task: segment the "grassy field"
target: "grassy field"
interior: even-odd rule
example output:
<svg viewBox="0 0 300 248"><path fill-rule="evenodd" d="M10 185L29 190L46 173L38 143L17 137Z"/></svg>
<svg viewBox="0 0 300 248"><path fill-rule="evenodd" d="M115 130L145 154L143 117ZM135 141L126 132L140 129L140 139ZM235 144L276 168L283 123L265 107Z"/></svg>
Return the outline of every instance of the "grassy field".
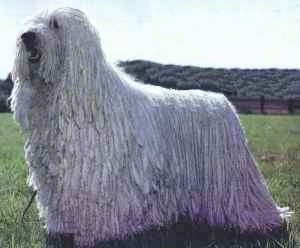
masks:
<svg viewBox="0 0 300 248"><path fill-rule="evenodd" d="M280 206L288 206L296 212L293 219L298 239L300 236L300 129L300 116L269 116L241 115L243 125L246 131L251 148L255 155L266 179L273 196ZM42 225L39 221L35 205L30 209L28 214L25 219L24 224L20 223L22 212L29 200L31 193L26 184L26 178L27 170L24 160L23 147L24 141L17 126L12 119L12 114L0 114L0 247L4 248L8 247L13 248L30 248L41 247L43 236Z"/></svg>

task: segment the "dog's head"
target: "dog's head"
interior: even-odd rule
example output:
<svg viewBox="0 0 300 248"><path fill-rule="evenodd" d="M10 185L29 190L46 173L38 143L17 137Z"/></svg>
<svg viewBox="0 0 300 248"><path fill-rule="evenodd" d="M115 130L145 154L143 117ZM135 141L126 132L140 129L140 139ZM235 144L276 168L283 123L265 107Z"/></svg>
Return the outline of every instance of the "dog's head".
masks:
<svg viewBox="0 0 300 248"><path fill-rule="evenodd" d="M35 77L39 77L41 81L54 83L60 81L64 74L70 73L79 72L83 69L83 66L92 66L92 64L86 65L96 54L101 55L100 41L95 30L90 24L85 15L79 10L68 8L63 8L50 12L43 12L28 21L17 40L17 45L15 63L13 70L13 77L14 81L18 80L23 81L32 81ZM98 47L100 48L97 51L94 49Z"/></svg>
<svg viewBox="0 0 300 248"><path fill-rule="evenodd" d="M15 83L12 98L12 108L14 112L22 111L26 113L30 110L32 106L44 105L50 105L53 98L49 97L59 90L65 92L67 87L69 92L80 87L89 87L99 72L99 62L103 57L101 49L99 36L84 14L79 10L68 8L62 8L49 12L43 12L28 21L17 39L17 46L14 67L12 71L12 78ZM20 101L19 107L17 106Z"/></svg>

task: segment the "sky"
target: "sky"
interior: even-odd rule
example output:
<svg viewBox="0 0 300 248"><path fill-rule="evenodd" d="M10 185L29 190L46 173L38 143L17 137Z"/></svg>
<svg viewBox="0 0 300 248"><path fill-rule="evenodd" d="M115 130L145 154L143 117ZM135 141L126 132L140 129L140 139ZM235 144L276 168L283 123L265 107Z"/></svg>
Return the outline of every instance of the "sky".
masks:
<svg viewBox="0 0 300 248"><path fill-rule="evenodd" d="M14 57L16 39L19 34L25 19L42 10L66 6L78 8L84 11L99 32L106 57L113 63L122 60L143 59L157 62L184 65L194 65L203 67L242 68L300 68L300 0L161 0L98 0L93 1L73 0L53 1L29 0L25 1L13 0L0 0L0 26L1 30L0 47L0 78L5 78L12 68Z"/></svg>

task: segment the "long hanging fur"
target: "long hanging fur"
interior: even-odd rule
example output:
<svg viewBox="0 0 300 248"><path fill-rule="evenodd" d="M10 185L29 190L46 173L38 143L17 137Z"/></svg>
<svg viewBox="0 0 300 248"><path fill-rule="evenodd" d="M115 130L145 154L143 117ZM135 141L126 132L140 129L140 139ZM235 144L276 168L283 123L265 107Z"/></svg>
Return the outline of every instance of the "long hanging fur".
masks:
<svg viewBox="0 0 300 248"><path fill-rule="evenodd" d="M175 224L182 215L197 223L205 223L214 228L233 228L242 233L262 232L267 233L282 225L286 209L279 209L274 202L253 157L249 151L246 138L235 109L223 95L199 90L178 91L140 84L126 78L112 68L103 55L98 34L81 11L69 8L41 13L29 22L23 31L34 31L38 39L38 48L42 56L39 63L28 63L28 55L20 37L17 41L17 51L12 75L15 83L11 98L15 118L19 122L26 137L25 154L29 169L29 183L38 193L38 204L40 216L45 220L47 231L59 233L72 233L77 246L91 247L97 242L114 239L124 239L136 233ZM58 27L53 27L54 19Z"/></svg>

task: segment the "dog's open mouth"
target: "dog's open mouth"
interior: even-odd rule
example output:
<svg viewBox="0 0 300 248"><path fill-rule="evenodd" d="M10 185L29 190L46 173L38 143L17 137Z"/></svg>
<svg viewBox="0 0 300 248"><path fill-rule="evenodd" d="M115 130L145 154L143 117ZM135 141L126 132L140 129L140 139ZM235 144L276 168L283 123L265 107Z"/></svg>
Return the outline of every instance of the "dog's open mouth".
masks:
<svg viewBox="0 0 300 248"><path fill-rule="evenodd" d="M37 48L33 48L29 50L29 55L28 59L31 63L35 63L39 61L41 57L41 53L39 52Z"/></svg>

